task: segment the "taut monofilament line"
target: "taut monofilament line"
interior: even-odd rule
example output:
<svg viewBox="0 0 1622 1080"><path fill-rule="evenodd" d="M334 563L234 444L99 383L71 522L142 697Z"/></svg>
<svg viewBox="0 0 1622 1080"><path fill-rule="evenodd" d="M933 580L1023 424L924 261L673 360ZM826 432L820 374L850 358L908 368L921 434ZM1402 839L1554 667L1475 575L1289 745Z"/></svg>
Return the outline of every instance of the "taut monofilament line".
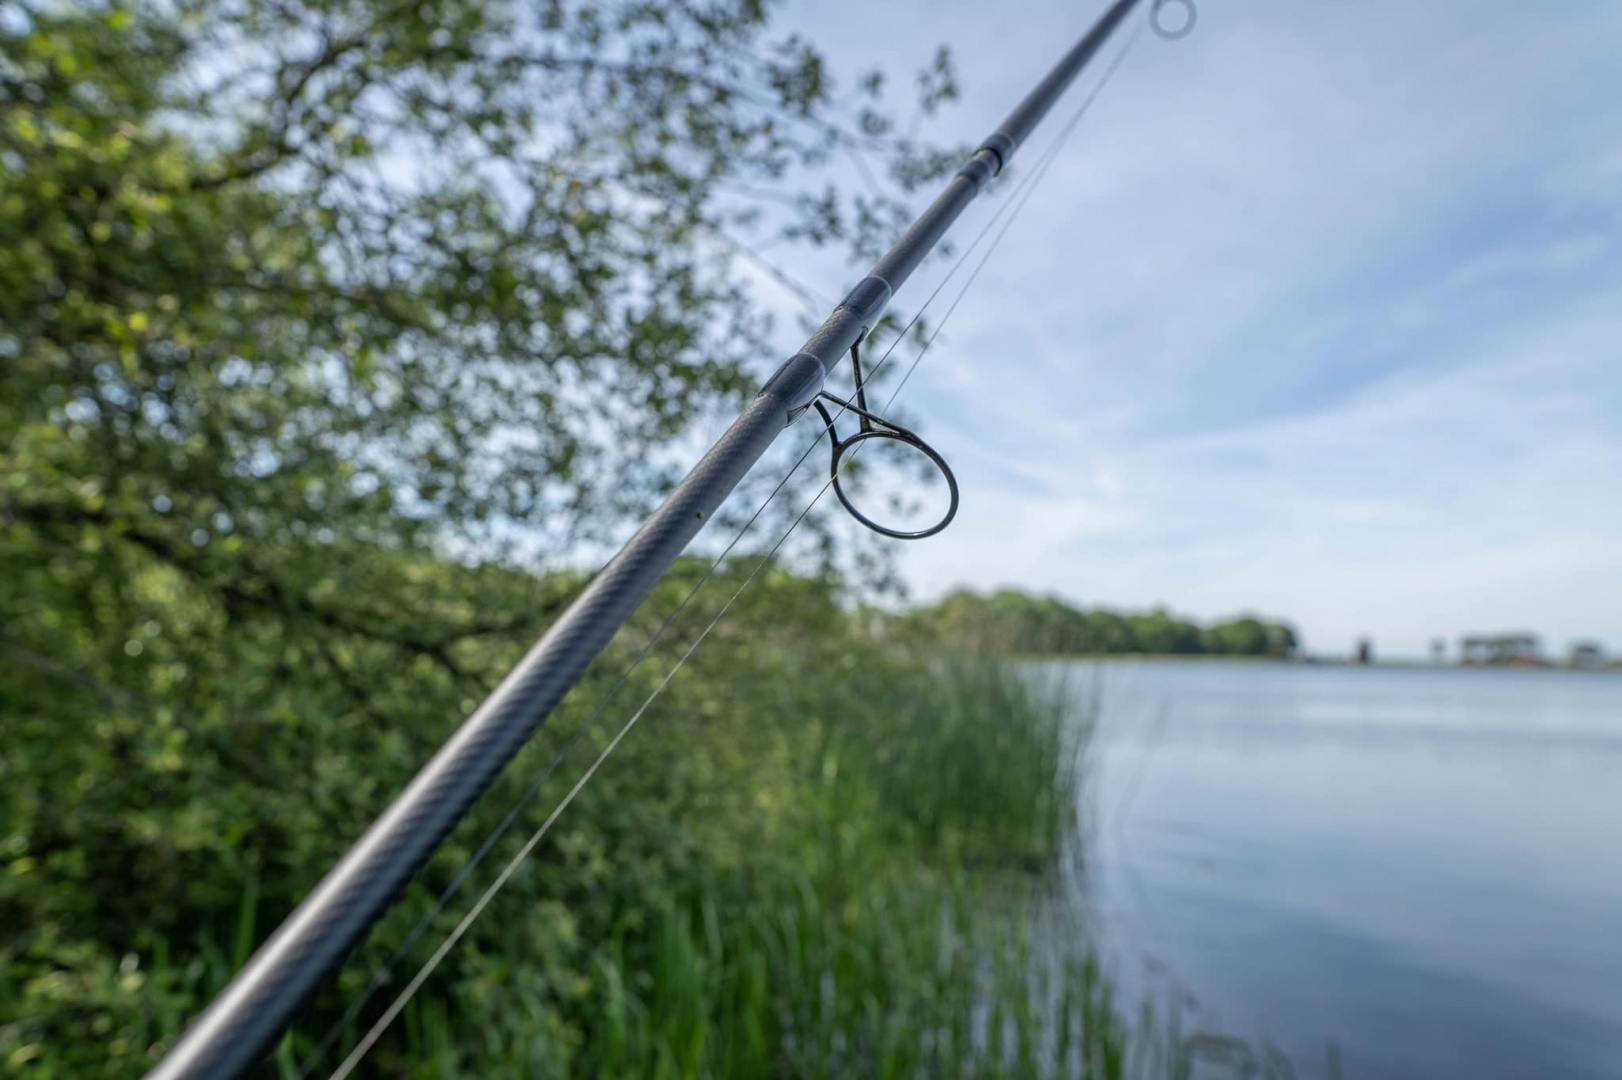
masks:
<svg viewBox="0 0 1622 1080"><path fill-rule="evenodd" d="M997 175L1141 0L1117 0L959 169L938 197L838 305L807 342L776 371L740 416L475 712L471 715L188 1029L147 1080L195 1080L238 1076L267 1054L300 1006L367 932L452 829L539 727L774 440L824 396L826 378L876 325L891 299L993 177ZM913 433L867 411L863 401L854 410L863 422L857 439L894 438L924 451L951 478L944 462ZM1151 0L1156 29L1165 37L1181 37L1192 28L1194 7L1187 0ZM1184 10L1182 25L1168 29L1158 18L1166 6ZM906 539L934 534L950 520L951 512L936 527L912 533L880 530ZM836 445L833 474L838 475L840 447Z"/></svg>

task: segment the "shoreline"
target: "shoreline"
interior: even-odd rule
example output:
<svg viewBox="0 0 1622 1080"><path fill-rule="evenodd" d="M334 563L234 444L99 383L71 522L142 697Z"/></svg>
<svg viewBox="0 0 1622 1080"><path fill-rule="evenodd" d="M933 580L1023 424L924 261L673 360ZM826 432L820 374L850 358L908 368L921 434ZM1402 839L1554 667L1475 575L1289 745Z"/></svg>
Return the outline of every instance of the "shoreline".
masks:
<svg viewBox="0 0 1622 1080"><path fill-rule="evenodd" d="M1014 654L1009 658L1020 661L1097 662L1108 661L1165 662L1187 662L1229 664L1261 664L1277 666L1437 671L1473 671L1496 672L1512 671L1598 675L1622 675L1622 664L1615 663L1603 666L1579 666L1555 663L1511 663L1501 664L1437 662L1418 659L1377 660L1363 663L1351 658L1314 656L1302 657L1282 657L1205 654L1145 653L1079 653L1075 654Z"/></svg>

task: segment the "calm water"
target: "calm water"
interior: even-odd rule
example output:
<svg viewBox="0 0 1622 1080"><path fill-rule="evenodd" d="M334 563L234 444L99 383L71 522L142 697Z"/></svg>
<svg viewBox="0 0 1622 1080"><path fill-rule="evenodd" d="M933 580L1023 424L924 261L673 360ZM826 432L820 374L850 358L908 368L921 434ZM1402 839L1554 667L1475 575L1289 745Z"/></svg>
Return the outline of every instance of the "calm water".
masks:
<svg viewBox="0 0 1622 1080"><path fill-rule="evenodd" d="M1331 1042L1348 1080L1400 1078L1622 1078L1622 676L1541 671L1349 668L1259 664L1144 661L1078 665L1067 673L1074 693L1098 696L1102 709L1089 797L1093 852L1075 895L1093 907L1128 985L1190 995L1205 1026L1270 1041L1290 1054L1302 1076L1324 1076Z"/></svg>

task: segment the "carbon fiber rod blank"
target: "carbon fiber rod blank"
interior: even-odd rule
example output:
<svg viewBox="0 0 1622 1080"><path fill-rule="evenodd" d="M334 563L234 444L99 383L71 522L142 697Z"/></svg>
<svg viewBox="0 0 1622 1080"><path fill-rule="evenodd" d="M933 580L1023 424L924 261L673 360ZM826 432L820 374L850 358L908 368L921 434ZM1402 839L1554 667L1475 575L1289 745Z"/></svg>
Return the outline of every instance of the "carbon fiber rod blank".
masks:
<svg viewBox="0 0 1622 1080"><path fill-rule="evenodd" d="M263 1057L287 1027L297 1009L354 947L467 811L506 766L778 435L807 410L835 366L874 324L894 294L1035 127L1140 0L1118 0L956 173L941 194L835 309L804 346L778 369L736 421L477 710L468 718L332 870L324 877L150 1072L147 1080L216 1080L239 1076Z"/></svg>

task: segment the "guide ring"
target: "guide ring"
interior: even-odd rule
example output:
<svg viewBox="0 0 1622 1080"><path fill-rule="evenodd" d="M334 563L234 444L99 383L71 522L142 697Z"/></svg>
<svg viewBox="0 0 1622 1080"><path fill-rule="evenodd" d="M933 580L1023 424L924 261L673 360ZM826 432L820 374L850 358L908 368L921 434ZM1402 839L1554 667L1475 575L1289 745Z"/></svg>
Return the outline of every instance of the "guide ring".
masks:
<svg viewBox="0 0 1622 1080"><path fill-rule="evenodd" d="M908 540L927 538L941 532L954 518L959 508L959 488L953 472L939 453L913 432L823 391L819 395L861 416L861 428L847 439L840 439L834 425L834 419L819 399L812 402L826 425L832 442L830 477L835 494L850 515L870 530L892 538ZM913 448L925 455L944 478L948 486L950 501L947 511L939 521L924 529L911 531L894 529L874 521L856 508L841 484L842 460L854 447L868 440L895 440Z"/></svg>
<svg viewBox="0 0 1622 1080"><path fill-rule="evenodd" d="M1196 8L1192 0L1155 0L1150 15L1150 21L1155 33L1164 40L1175 41L1185 38L1193 31L1197 18ZM1169 28L1162 22L1161 11L1168 6L1181 7L1186 13L1186 20L1180 27Z"/></svg>

